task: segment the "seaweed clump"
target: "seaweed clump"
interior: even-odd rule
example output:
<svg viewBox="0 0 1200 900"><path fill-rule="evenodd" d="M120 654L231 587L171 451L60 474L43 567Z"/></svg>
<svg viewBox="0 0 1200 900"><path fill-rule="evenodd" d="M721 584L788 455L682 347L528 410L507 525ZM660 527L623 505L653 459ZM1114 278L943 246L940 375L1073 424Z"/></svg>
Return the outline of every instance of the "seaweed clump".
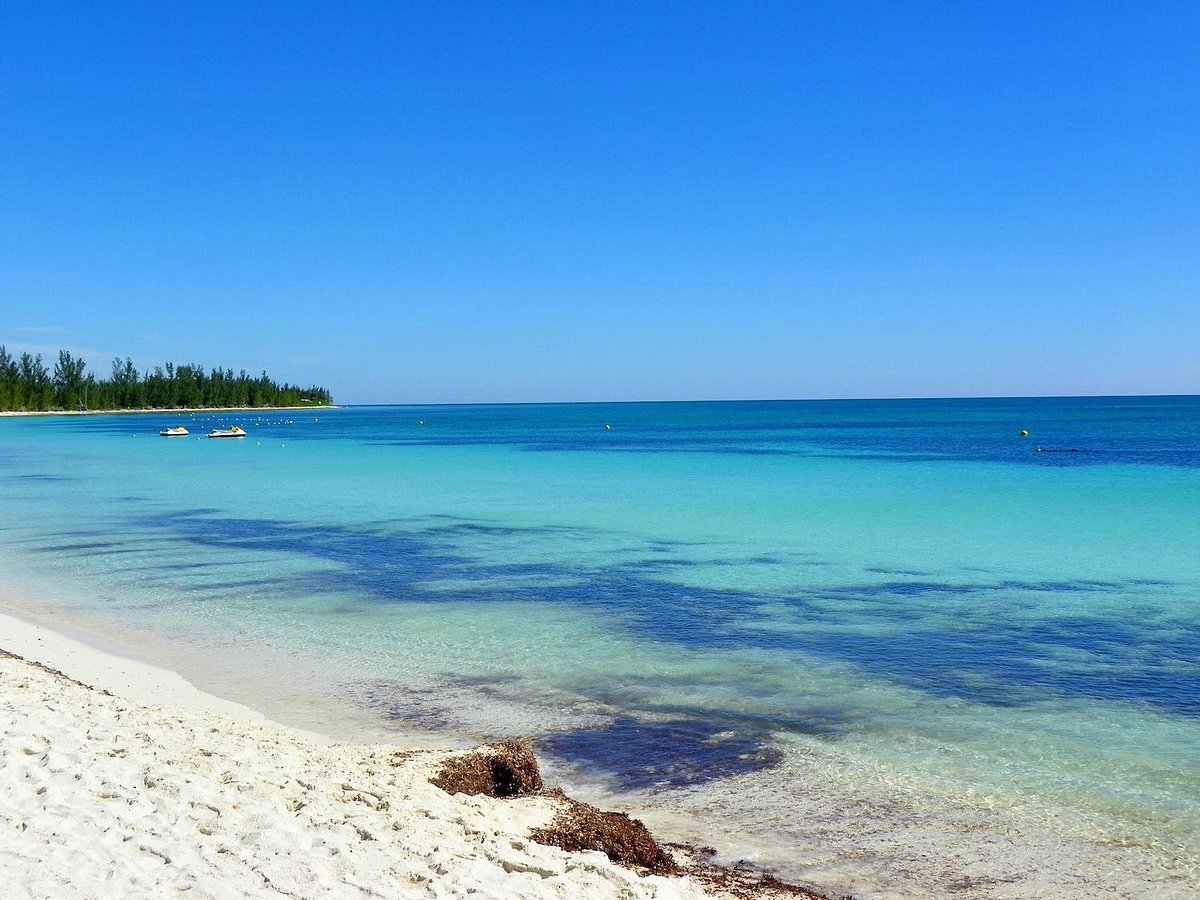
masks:
<svg viewBox="0 0 1200 900"><path fill-rule="evenodd" d="M502 798L538 793L543 789L543 783L539 767L529 741L513 740L482 749L448 760L430 782L450 794L460 793Z"/></svg>
<svg viewBox="0 0 1200 900"><path fill-rule="evenodd" d="M530 831L531 840L570 852L600 851L611 861L646 874L688 876L718 896L747 900L804 898L808 900L824 900L824 896L790 884L744 866L722 867L708 863L715 850L679 844L668 845L684 860L681 864L657 843L644 823L623 813L604 811L566 796L560 788L545 790L535 755L528 740L511 740L448 759L430 782L450 794L474 794L501 799L536 794L553 798L560 807L550 826ZM393 765L399 765L403 758L397 753Z"/></svg>
<svg viewBox="0 0 1200 900"><path fill-rule="evenodd" d="M559 791L555 791L563 807L548 827L531 831L530 838L540 843L558 847L567 851L595 850L605 853L611 861L659 875L675 875L680 871L672 857L659 846L643 823L623 813L607 812L567 797Z"/></svg>

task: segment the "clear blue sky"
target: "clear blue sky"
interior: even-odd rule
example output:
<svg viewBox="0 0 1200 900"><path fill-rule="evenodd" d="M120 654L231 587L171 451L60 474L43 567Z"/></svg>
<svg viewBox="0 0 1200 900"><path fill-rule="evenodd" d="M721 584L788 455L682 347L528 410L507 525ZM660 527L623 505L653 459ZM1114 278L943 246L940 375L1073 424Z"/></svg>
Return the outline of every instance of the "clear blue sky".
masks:
<svg viewBox="0 0 1200 900"><path fill-rule="evenodd" d="M1200 393L1200 3L915 2L59 3L4 0L0 5L0 341L12 350L73 348L106 373L113 355L268 370L279 379L325 384L341 402L405 402L1172 393Z"/></svg>

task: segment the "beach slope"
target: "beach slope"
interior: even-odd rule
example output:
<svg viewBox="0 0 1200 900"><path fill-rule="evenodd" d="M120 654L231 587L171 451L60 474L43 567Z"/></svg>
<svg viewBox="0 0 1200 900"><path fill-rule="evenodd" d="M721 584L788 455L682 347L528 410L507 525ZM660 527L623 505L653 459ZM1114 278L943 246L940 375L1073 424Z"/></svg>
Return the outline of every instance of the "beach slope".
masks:
<svg viewBox="0 0 1200 900"><path fill-rule="evenodd" d="M337 745L229 710L206 709L192 696L182 705L163 706L134 700L85 684L40 663L6 652L0 654L0 797L0 880L8 897L105 897L160 896L184 891L190 897L272 896L495 897L701 897L704 892L690 879L641 875L616 865L598 852L569 853L530 841L529 830L549 826L559 808L553 796L532 796L504 800L444 792L428 782L451 754L380 746ZM22 643L50 640L53 633L25 626ZM116 670L140 664L117 661L108 672L112 683L130 677Z"/></svg>

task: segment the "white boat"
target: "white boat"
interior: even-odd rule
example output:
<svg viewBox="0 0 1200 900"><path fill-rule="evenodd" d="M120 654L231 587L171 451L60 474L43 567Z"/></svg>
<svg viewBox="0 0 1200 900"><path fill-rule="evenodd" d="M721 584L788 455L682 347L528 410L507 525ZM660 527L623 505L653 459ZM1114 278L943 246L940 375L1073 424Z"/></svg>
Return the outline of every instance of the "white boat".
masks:
<svg viewBox="0 0 1200 900"><path fill-rule="evenodd" d="M233 426L227 429L216 429L208 433L208 438L242 438L248 435L240 426Z"/></svg>
<svg viewBox="0 0 1200 900"><path fill-rule="evenodd" d="M188 429L182 426L176 426L164 429L159 432L159 436L167 437L180 436L187 436L189 433Z"/></svg>

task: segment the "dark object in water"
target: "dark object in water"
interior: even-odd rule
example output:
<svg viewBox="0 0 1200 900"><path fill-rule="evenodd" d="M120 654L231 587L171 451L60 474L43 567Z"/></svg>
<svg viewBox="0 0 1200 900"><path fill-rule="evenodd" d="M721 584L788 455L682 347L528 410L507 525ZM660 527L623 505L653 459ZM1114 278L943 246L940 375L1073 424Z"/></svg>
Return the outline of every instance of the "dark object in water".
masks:
<svg viewBox="0 0 1200 900"><path fill-rule="evenodd" d="M637 867L659 875L676 874L679 870L673 858L659 846L643 823L623 813L606 812L572 799L556 791L563 806L549 827L530 831L530 837L535 841L573 852L584 850L599 850L615 863Z"/></svg>
<svg viewBox="0 0 1200 900"><path fill-rule="evenodd" d="M506 742L450 759L430 782L450 794L463 793L502 798L539 792L543 786L538 764L528 740Z"/></svg>
<svg viewBox="0 0 1200 900"><path fill-rule="evenodd" d="M592 770L598 770L613 778L620 788L632 790L657 790L702 783L725 777L771 768L781 761L782 753L770 743L770 733L753 724L729 718L683 718L664 720L644 720L629 716L619 716L601 727L554 733L539 738L538 745L559 757Z"/></svg>

